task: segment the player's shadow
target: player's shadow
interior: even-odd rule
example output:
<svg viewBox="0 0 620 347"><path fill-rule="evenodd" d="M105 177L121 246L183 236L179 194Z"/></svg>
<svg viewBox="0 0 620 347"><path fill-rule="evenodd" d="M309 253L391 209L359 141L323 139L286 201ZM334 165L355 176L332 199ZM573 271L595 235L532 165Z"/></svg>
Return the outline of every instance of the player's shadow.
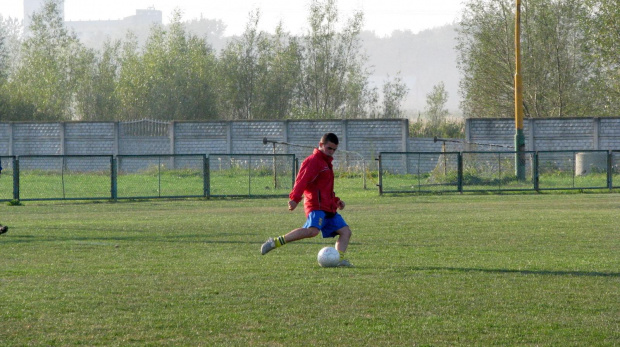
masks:
<svg viewBox="0 0 620 347"><path fill-rule="evenodd" d="M69 236L56 236L22 235L13 235L9 238L0 239L0 244L40 243L41 242L71 242L86 243L90 242L94 243L99 242L137 242L146 243L150 242L159 243L195 243L218 244L259 244L256 242L248 241L226 240L225 235L221 235L216 239L206 238L204 234L160 235L154 236L146 233L143 235L114 236L87 236L83 237Z"/></svg>
<svg viewBox="0 0 620 347"><path fill-rule="evenodd" d="M446 267L416 267L415 270L422 271L442 271L465 272L475 272L490 273L511 274L532 275L553 276L564 276L587 277L620 277L620 273L616 272L579 271L569 271L547 270L525 270L503 269L494 269L472 268Z"/></svg>

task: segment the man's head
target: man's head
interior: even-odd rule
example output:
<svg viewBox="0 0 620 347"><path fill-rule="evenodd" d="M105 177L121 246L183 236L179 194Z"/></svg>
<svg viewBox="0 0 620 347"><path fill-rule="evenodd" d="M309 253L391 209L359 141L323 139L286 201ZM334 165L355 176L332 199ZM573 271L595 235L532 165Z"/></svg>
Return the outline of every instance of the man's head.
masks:
<svg viewBox="0 0 620 347"><path fill-rule="evenodd" d="M321 139L319 145L319 150L325 154L332 157L338 147L338 142L339 144L338 138L335 134L331 133L326 133Z"/></svg>

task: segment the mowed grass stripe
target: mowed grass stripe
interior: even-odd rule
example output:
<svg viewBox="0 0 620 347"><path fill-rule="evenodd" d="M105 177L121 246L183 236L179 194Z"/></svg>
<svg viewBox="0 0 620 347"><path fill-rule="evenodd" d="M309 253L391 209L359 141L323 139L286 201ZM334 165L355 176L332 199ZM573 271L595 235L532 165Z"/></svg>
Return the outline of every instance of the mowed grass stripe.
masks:
<svg viewBox="0 0 620 347"><path fill-rule="evenodd" d="M378 197L375 192L346 189L338 194L348 203L343 213L354 233L348 256L355 268L319 268L315 253L334 241L317 238L292 243L261 257L259 248L264 239L283 234L303 224L303 212L286 210L286 199L243 199L152 201L109 203L28 202L23 206L0 206L1 223L11 225L9 233L0 237L0 314L2 321L0 340L9 345L274 345L375 345L569 345L612 346L620 343L620 237L618 233L620 202L616 194L464 195Z"/></svg>

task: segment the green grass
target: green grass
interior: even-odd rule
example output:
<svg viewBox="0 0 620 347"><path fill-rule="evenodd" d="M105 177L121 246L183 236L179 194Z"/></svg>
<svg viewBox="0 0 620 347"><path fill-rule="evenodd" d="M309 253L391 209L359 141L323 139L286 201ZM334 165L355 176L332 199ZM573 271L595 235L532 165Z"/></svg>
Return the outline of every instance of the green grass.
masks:
<svg viewBox="0 0 620 347"><path fill-rule="evenodd" d="M348 256L356 267L324 269L316 265L316 252L333 241L316 238L293 243L262 257L259 245L268 237L282 234L303 224L303 212L286 210L286 199L235 199L154 201L107 203L27 202L22 206L0 205L0 222L12 228L0 238L0 344L11 346L39 345L52 346L80 345L97 346L159 345L214 346L415 346L493 345L556 346L612 346L620 344L620 201L617 194L519 194L511 195L377 196L376 191L344 190L339 194L348 204L343 213L354 233Z"/></svg>
<svg viewBox="0 0 620 347"><path fill-rule="evenodd" d="M111 198L111 178L109 173L65 173L33 171L20 174L20 199L25 200L99 199L104 200ZM117 176L117 195L118 199L157 197L204 197L204 179L201 171L195 170L165 170L161 172L151 170L150 172L130 173L122 173ZM216 196L287 196L291 189L293 181L290 173L279 173L275 178L271 172L267 173L256 170L250 174L246 171L235 172L231 171L212 171L210 178L210 194ZM0 179L0 200L9 200L13 198L13 188L12 171ZM358 183L362 187L361 177Z"/></svg>
<svg viewBox="0 0 620 347"><path fill-rule="evenodd" d="M25 200L99 199L104 200L111 198L111 179L108 173L61 173L31 170L20 174L20 199ZM156 168L147 172L119 174L117 178L117 198L122 199L135 199L155 197L204 197L204 184L201 170L163 170L158 172ZM293 181L290 172L282 171L275 178L270 171L255 170L250 173L246 170L234 170L212 171L210 177L210 195L215 196L287 196L291 189ZM438 172L432 174L408 175L384 174L382 178L383 191L387 193L402 192L458 192L458 179L456 171L450 171L446 173ZM463 179L463 191L496 191L533 190L534 186L529 176L525 182L517 181L511 173L481 175L475 172L465 171ZM605 172L576 177L569 173L549 172L540 175L539 184L540 190L606 189L607 185ZM0 180L0 200L8 201L13 199L13 187L12 172L7 172ZM364 186L364 178L361 174L343 171L336 173L338 178L348 185L359 189ZM378 177L376 172L369 171L366 177L366 185L369 190L377 192ZM613 174L614 187L618 187L620 175Z"/></svg>
<svg viewBox="0 0 620 347"><path fill-rule="evenodd" d="M458 178L456 170L445 174L441 173L437 175L428 174L412 175L414 174L402 175L384 173L382 180L384 192L415 192L419 191L438 192L458 192ZM463 191L488 191L535 190L531 175L524 181L518 181L513 173L505 172L501 177L498 173L485 175L481 175L475 172L465 171L463 175ZM539 190L600 189L605 189L607 185L607 173L598 173L581 176L575 176L571 173L552 172L548 173L541 173L539 177ZM613 175L612 180L616 188L620 179L620 175Z"/></svg>

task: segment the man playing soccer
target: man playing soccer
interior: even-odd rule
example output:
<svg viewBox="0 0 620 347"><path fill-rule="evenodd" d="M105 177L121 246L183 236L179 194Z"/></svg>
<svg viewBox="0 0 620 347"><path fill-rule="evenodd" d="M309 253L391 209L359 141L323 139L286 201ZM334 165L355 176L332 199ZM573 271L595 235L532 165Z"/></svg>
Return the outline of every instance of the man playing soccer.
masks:
<svg viewBox="0 0 620 347"><path fill-rule="evenodd" d="M260 249L263 255L274 249L294 241L317 236L321 231L323 238L331 238L339 235L334 247L340 252L340 259L339 266L348 267L353 265L344 257L352 232L342 217L337 211L344 209L345 203L334 194L334 176L332 164L333 156L338 146L338 137L332 133L327 133L321 138L318 149L314 149L313 153L303 161L294 185L289 197L288 207L290 211L294 210L303 197L305 198L304 207L307 220L303 227L291 231L285 235L267 239Z"/></svg>

